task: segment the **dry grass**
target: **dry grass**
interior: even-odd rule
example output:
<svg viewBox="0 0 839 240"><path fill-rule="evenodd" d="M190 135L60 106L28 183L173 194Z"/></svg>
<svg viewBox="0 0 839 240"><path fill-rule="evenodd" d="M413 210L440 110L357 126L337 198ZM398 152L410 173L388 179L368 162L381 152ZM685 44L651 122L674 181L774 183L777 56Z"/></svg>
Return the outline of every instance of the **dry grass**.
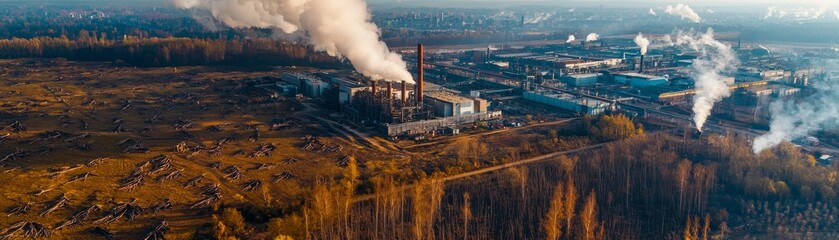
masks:
<svg viewBox="0 0 839 240"><path fill-rule="evenodd" d="M0 136L10 134L0 144L0 158L19 149L28 150L29 156L8 160L0 170L3 196L0 200L0 228L21 221L39 222L51 228L81 209L98 203L104 210L136 198L138 206L148 208L169 198L174 208L156 213L145 212L133 221L120 220L101 226L115 233L117 238L136 238L144 236L158 220L166 220L171 230L166 235L174 239L189 238L201 225L209 222L209 211L189 211L188 207L200 199L199 189L182 187L188 180L203 174L206 178L199 186L219 183L223 204L254 203L263 206L285 206L302 197L314 180L323 176L331 179L341 171L333 160L347 154L364 156L360 148L350 148L344 153L318 153L300 150L303 135L319 135L327 141L346 144L310 119L296 119L299 127L277 131L268 131L271 120L278 118L296 118L292 103L285 100L257 103L237 102L250 96L238 93L236 87L245 79L262 76L278 76L280 72L199 67L177 68L117 68L105 63L75 63L57 64L47 60L0 60L0 129L18 120L26 129L20 132L0 131ZM141 164L161 154L172 157L173 169L145 177L143 184L132 191L117 190L122 180ZM196 154L174 153L174 146L184 140L191 146L215 147L218 141L232 135L238 135L238 140L222 144L217 154L203 151ZM93 238L91 220L87 220L79 226L53 232L53 238L76 239ZM148 153L126 153L116 143L128 138L141 141L149 147ZM240 180L225 179L222 170L207 168L210 162L220 162L224 167L235 166L242 170ZM195 139L182 140L173 124L178 119L190 119L197 125L187 130ZM46 216L38 216L52 201L63 194L69 199L68 205ZM250 154L262 144L274 144L277 148L271 156L251 158ZM27 214L4 216L13 208L27 202L35 203ZM180 178L159 182L154 179L173 170L182 170ZM259 180L263 186L253 191L242 192L242 185L253 180ZM64 135L55 139L37 140L43 132L60 130ZM286 172L294 174L294 179L273 183L271 176ZM248 140L252 130L246 125L255 125L260 134L258 142ZM48 177L58 169L77 165L82 167ZM91 137L71 142L66 140L83 132ZM86 179L65 183L76 175L91 173ZM94 166L82 166L96 158L109 158ZM260 164L272 164L273 168L256 170ZM222 131L208 131L208 127L222 125ZM297 158L300 162L281 164L288 158ZM146 121L159 114L159 122ZM120 125L128 132L114 132ZM247 154L230 156L241 149ZM98 219L104 213L97 213L89 219ZM266 190L271 197L264 197Z"/></svg>

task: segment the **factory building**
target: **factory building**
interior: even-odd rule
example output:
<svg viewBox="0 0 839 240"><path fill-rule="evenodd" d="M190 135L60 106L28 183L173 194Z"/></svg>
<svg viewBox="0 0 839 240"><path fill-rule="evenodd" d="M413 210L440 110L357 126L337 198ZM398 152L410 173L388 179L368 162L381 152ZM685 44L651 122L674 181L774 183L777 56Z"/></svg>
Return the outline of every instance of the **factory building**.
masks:
<svg viewBox="0 0 839 240"><path fill-rule="evenodd" d="M297 73L284 73L282 76L282 81L292 85L299 86L298 91L302 94L309 97L316 98L321 97L326 90L329 89L329 83L309 75Z"/></svg>
<svg viewBox="0 0 839 240"><path fill-rule="evenodd" d="M768 70L760 71L756 69L752 68L744 68L746 69L741 69L737 72L738 80L741 81L745 81L768 80L779 80L791 76L791 72L789 72L782 70Z"/></svg>
<svg viewBox="0 0 839 240"><path fill-rule="evenodd" d="M560 79L570 86L575 87L579 87L594 86L602 75L603 74L597 73L590 74L577 74L565 76Z"/></svg>
<svg viewBox="0 0 839 240"><path fill-rule="evenodd" d="M644 74L636 73L621 73L619 74L615 74L614 77L615 81L622 84L628 84L633 87L644 87L664 85L668 84L668 80L664 77L648 75Z"/></svg>
<svg viewBox="0 0 839 240"><path fill-rule="evenodd" d="M425 93L424 103L433 107L435 115L439 117L448 117L466 115L472 114L476 112L475 107L475 100L468 98L459 96L449 92L443 91L434 91Z"/></svg>
<svg viewBox="0 0 839 240"><path fill-rule="evenodd" d="M296 95L298 92L298 85L293 85L282 82L278 82L274 84L276 85L276 87L281 91L283 95L290 96Z"/></svg>
<svg viewBox="0 0 839 240"><path fill-rule="evenodd" d="M524 92L523 98L532 101L560 108L564 110L576 112L576 113L586 115L597 115L602 114L611 108L611 104L606 102L595 99L584 97L576 96L568 94L545 90L540 90L536 91L532 91Z"/></svg>
<svg viewBox="0 0 839 240"><path fill-rule="evenodd" d="M562 69L569 72L581 72L610 67L621 64L624 60L615 58L606 59L592 58L587 58L579 56L555 54L548 54L538 55L531 53L513 53L509 54L500 54L495 56L497 58L528 65L545 67L557 69Z"/></svg>

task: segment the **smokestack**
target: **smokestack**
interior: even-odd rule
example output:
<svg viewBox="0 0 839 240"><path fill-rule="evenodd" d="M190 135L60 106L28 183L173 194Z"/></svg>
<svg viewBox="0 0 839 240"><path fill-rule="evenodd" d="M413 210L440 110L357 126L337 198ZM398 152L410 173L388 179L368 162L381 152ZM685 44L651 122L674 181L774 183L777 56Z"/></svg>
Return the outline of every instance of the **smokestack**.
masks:
<svg viewBox="0 0 839 240"><path fill-rule="evenodd" d="M645 55L641 55L640 57L639 72L639 73L643 73L644 69L644 63Z"/></svg>
<svg viewBox="0 0 839 240"><path fill-rule="evenodd" d="M388 81L387 90L388 99L392 99L393 97L393 83L392 81Z"/></svg>
<svg viewBox="0 0 839 240"><path fill-rule="evenodd" d="M402 86L401 99L403 103L407 102L407 91L408 93L407 81L402 81Z"/></svg>
<svg viewBox="0 0 839 240"><path fill-rule="evenodd" d="M417 48L418 56L417 62L418 72L418 79L416 85L416 92L417 100L418 104L422 104L424 95L423 93L424 89L424 48L423 44L418 44L418 50Z"/></svg>
<svg viewBox="0 0 839 240"><path fill-rule="evenodd" d="M372 82L372 90L371 90L374 96L377 94L377 82L378 81L374 80Z"/></svg>

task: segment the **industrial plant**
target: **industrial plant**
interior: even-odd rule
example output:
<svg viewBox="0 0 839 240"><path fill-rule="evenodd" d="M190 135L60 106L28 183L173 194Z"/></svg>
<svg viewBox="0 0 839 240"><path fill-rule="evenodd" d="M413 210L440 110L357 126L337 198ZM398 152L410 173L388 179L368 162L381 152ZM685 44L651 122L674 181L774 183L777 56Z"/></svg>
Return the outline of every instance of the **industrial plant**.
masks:
<svg viewBox="0 0 839 240"><path fill-rule="evenodd" d="M402 0L0 0L0 220L0 239L218 239L222 240L363 239L548 239L552 240L651 239L839 239L839 37L839 5L823 1L695 1L666 4L662 1Z"/></svg>

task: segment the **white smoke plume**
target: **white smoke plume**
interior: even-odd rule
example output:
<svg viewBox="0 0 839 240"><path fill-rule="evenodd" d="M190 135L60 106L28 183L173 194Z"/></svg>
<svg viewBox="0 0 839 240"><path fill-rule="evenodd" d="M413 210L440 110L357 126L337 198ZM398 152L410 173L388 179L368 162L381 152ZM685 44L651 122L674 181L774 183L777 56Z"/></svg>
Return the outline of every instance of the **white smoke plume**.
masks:
<svg viewBox="0 0 839 240"><path fill-rule="evenodd" d="M384 42L380 41L380 32L377 26L371 22L371 16L364 0L171 0L176 7L187 9L206 9L218 20L231 27L238 28L256 27L263 28L276 28L288 33L301 32L308 36L309 42L318 50L327 52L331 56L348 59L358 72L374 79L401 80L413 82L411 73L407 71L407 65L399 55L390 51Z"/></svg>
<svg viewBox="0 0 839 240"><path fill-rule="evenodd" d="M768 7L767 10L766 14L764 15L763 19L768 19L774 16L777 9L776 7Z"/></svg>
<svg viewBox="0 0 839 240"><path fill-rule="evenodd" d="M576 40L576 37L573 35L569 35L567 41L566 39L566 43L570 43Z"/></svg>
<svg viewBox="0 0 839 240"><path fill-rule="evenodd" d="M676 40L675 45L688 48L699 53L698 58L694 60L691 68L695 84L696 92L693 109L694 115L694 122L698 130L702 130L707 119L710 115L715 103L730 95L730 91L729 87L723 80L723 73L736 69L738 62L735 54L730 46L714 39L714 30L709 28L704 34L688 34L682 33L678 35Z"/></svg>
<svg viewBox="0 0 839 240"><path fill-rule="evenodd" d="M810 94L803 98L787 100L780 100L773 102L770 108L771 113L770 132L767 133L755 139L753 143L753 152L758 153L764 150L775 146L785 141L790 141L808 136L813 133L823 129L834 129L839 128L839 86L839 76L835 76L828 74L826 81L814 83L815 92ZM830 68L839 69L839 62L832 61L825 64Z"/></svg>
<svg viewBox="0 0 839 240"><path fill-rule="evenodd" d="M589 33L586 38L586 42L598 41L597 40L599 39L600 35L596 33Z"/></svg>
<svg viewBox="0 0 839 240"><path fill-rule="evenodd" d="M649 14L653 16L657 16L657 15L656 11L652 8L650 8L648 12L648 14Z"/></svg>
<svg viewBox="0 0 839 240"><path fill-rule="evenodd" d="M764 19L776 18L777 19L784 19L788 17L793 20L800 21L814 20L823 18L828 11L827 7L813 8L795 8L783 9L775 7L768 7L766 13L763 18Z"/></svg>
<svg viewBox="0 0 839 240"><path fill-rule="evenodd" d="M645 37L644 36L643 34L639 33L634 39L634 41L639 48L640 46L640 54L642 55L646 55L650 44L650 40Z"/></svg>
<svg viewBox="0 0 839 240"><path fill-rule="evenodd" d="M549 13L536 13L532 15L525 17L525 19L524 23L527 24L536 24L547 20L551 18L556 14L552 12L547 12Z"/></svg>
<svg viewBox="0 0 839 240"><path fill-rule="evenodd" d="M665 11L667 14L672 15L679 16L683 19L687 19L693 22L697 23L701 21L701 17L690 7L688 5L680 4L675 5L677 6L672 6L670 5L666 6Z"/></svg>

